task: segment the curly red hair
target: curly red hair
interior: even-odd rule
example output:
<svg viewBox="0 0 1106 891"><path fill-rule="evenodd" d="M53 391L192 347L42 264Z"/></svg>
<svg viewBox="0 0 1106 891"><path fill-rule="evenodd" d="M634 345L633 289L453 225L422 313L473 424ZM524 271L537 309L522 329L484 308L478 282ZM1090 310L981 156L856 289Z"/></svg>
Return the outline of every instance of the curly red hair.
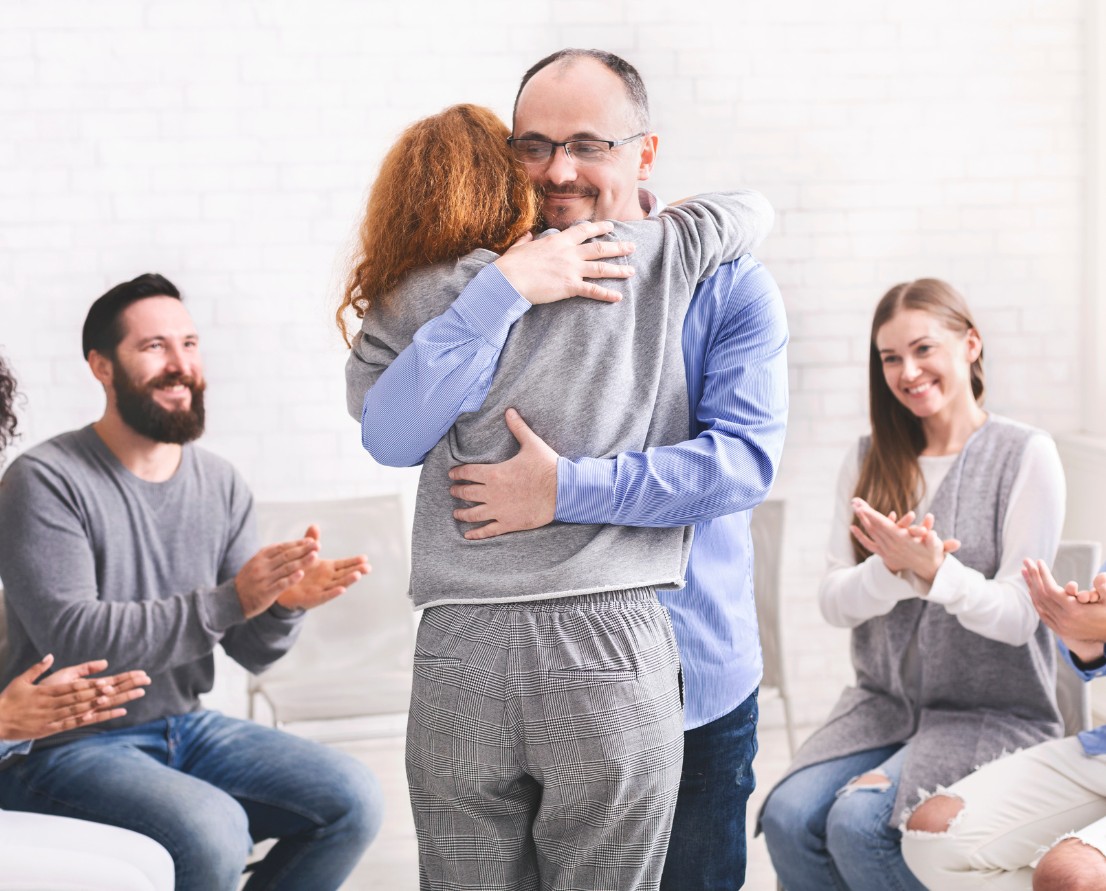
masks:
<svg viewBox="0 0 1106 891"><path fill-rule="evenodd" d="M507 143L509 129L489 108L459 103L409 126L388 152L370 192L365 215L360 225L358 251L335 319L348 347L350 343L345 310L351 307L358 320L376 303L385 305L396 286L414 269L462 256L480 246L501 253L537 224L539 208L537 195L522 164L514 158Z"/></svg>

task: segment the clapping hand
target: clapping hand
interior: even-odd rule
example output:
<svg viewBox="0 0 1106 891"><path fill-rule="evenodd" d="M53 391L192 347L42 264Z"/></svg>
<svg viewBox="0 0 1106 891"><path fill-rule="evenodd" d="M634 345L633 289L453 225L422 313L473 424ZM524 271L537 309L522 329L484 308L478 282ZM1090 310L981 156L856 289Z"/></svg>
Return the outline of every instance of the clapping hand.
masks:
<svg viewBox="0 0 1106 891"><path fill-rule="evenodd" d="M1071 652L1085 662L1103 657L1103 642L1106 638L1106 580L1106 573L1096 576L1090 589L1081 591L1074 580L1063 586L1058 585L1045 561L1025 559L1021 573L1027 584L1032 601L1042 621L1057 634Z"/></svg>
<svg viewBox="0 0 1106 891"><path fill-rule="evenodd" d="M291 609L309 609L319 606L343 594L351 585L372 570L365 554L352 557L331 560L318 558L304 570L302 578L283 592L276 600L281 606ZM318 526L310 525L305 534L305 539L319 543L320 533Z"/></svg>
<svg viewBox="0 0 1106 891"><path fill-rule="evenodd" d="M894 511L885 516L861 498L854 498L851 504L858 522L850 527L851 532L867 550L880 557L890 572L912 571L917 577L928 583L932 582L946 555L958 549L961 544L955 539L942 540L933 530L934 517L927 513L920 524L915 523L916 515L912 510L899 518Z"/></svg>
<svg viewBox="0 0 1106 891"><path fill-rule="evenodd" d="M31 740L120 717L126 713L122 705L144 695L143 687L151 682L144 671L134 670L103 678L89 677L107 669L107 660L96 660L64 668L39 681L53 663L53 655L48 655L12 681L0 694L0 739Z"/></svg>

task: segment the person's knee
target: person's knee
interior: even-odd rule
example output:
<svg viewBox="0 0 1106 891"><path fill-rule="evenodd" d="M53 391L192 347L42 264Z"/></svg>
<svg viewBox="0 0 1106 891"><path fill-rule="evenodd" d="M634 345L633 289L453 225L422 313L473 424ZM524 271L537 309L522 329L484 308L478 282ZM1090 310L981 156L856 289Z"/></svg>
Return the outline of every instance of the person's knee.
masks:
<svg viewBox="0 0 1106 891"><path fill-rule="evenodd" d="M174 814L173 836L164 842L172 855L177 873L177 886L181 889L235 889L252 847L248 818L242 806L230 796L213 789L213 793L199 811Z"/></svg>
<svg viewBox="0 0 1106 891"><path fill-rule="evenodd" d="M858 776L840 789L827 817L826 830L826 846L835 860L839 856L856 858L856 854L877 845L890 831L887 821L888 805L884 794L892 794L892 782L884 772L878 770Z"/></svg>
<svg viewBox="0 0 1106 891"><path fill-rule="evenodd" d="M908 817L905 827L907 831L935 834L944 834L952 828L965 807L963 801L955 796L941 793L933 796L920 804Z"/></svg>
<svg viewBox="0 0 1106 891"><path fill-rule="evenodd" d="M340 824L352 842L367 848L379 831L383 816L383 794L378 781L374 774L354 758L343 755L330 761L324 778L319 778L327 785L332 825Z"/></svg>
<svg viewBox="0 0 1106 891"><path fill-rule="evenodd" d="M1041 860L1034 873L1032 891L1095 891L1106 886L1106 856L1100 851L1076 838L1070 838L1056 844Z"/></svg>
<svg viewBox="0 0 1106 891"><path fill-rule="evenodd" d="M770 851L776 856L798 843L809 834L809 823L814 804L801 790L793 788L785 781L771 793L761 813L760 822L761 828Z"/></svg>
<svg viewBox="0 0 1106 891"><path fill-rule="evenodd" d="M964 800L956 796L942 793L929 798L910 813L905 823L901 843L902 856L909 868L920 881L928 887L944 887L950 875L960 875L969 870L970 848L964 845L955 828L965 810Z"/></svg>

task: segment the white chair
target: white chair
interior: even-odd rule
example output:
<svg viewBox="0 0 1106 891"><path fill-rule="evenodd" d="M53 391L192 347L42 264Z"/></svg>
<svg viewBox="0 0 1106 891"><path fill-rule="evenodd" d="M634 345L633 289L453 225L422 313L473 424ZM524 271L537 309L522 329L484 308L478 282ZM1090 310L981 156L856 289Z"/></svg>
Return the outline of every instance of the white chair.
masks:
<svg viewBox="0 0 1106 891"><path fill-rule="evenodd" d="M73 819L29 813L0 811L0 891L22 891L47 888L80 888L89 891L171 891L174 885L174 865L169 853L152 839L121 828ZM6 665L8 655L6 604L0 587L0 668Z"/></svg>
<svg viewBox="0 0 1106 891"><path fill-rule="evenodd" d="M1072 735L1092 727L1090 688L1071 668L1065 660L1058 660L1057 675L1057 701L1064 720L1066 735ZM1088 588L1101 563L1101 546L1098 541L1060 541L1055 560L1051 567L1053 576L1061 586L1072 579L1083 589Z"/></svg>
<svg viewBox="0 0 1106 891"><path fill-rule="evenodd" d="M753 583L764 668L759 697L762 702L779 700L783 708L790 754L794 755L796 743L790 696L783 655L781 610L780 606L781 592L782 539L786 504L780 499L767 499L753 510L751 520L754 573Z"/></svg>
<svg viewBox="0 0 1106 891"><path fill-rule="evenodd" d="M321 556L333 558L367 554L373 571L337 599L308 612L301 635L289 652L261 676L251 676L249 683L249 715L255 719L259 699L268 705L274 727L305 722L325 722L327 738L333 740L397 733L396 718L404 718L409 707L416 619L408 598L410 529L406 523L398 494L342 500L258 503L257 510L262 542L269 543L299 538L311 522L321 527ZM355 730L347 719L378 718L391 715L391 725L367 734L362 720Z"/></svg>

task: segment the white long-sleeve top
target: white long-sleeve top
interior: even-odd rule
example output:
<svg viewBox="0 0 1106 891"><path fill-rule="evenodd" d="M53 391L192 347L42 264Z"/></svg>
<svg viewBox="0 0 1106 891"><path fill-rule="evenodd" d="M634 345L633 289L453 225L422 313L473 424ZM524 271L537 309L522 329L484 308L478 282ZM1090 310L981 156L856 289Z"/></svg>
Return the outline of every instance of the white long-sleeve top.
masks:
<svg viewBox="0 0 1106 891"><path fill-rule="evenodd" d="M888 614L899 601L919 596L941 605L967 629L988 638L1012 645L1025 645L1036 629L1039 620L1020 572L1024 557L1053 562L1063 525L1067 489L1062 466L1053 439L1040 434L1029 438L1012 490L1004 521L1001 563L993 580L961 563L952 553L946 556L930 586L909 571L893 574L876 554L857 565L853 552L850 526L855 521L850 505L859 477L858 443L849 449L838 476L835 512L827 554L827 571L818 590L822 616L833 626L853 628L876 616ZM926 492L914 510L922 517L945 476L958 456L918 457ZM939 527L934 532L946 538Z"/></svg>

